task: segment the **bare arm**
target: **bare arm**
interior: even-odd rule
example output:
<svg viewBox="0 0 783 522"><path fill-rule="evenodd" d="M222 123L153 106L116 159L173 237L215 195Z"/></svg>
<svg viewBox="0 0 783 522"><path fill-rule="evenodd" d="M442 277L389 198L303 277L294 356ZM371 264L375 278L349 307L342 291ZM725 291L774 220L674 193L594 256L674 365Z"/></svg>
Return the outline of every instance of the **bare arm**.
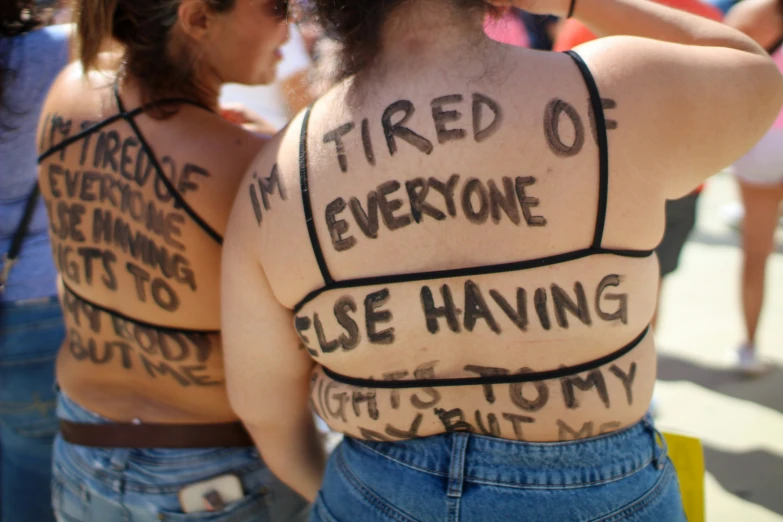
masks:
<svg viewBox="0 0 783 522"><path fill-rule="evenodd" d="M612 98L618 103L612 115L621 130L610 134L610 165L627 166L626 171L638 181L640 190L649 190L669 198L684 196L705 179L740 158L762 137L776 117L783 102L783 79L764 49L746 35L723 24L648 1L630 0L576 0L575 16L598 34L608 36L577 47L576 51L585 59L595 77L602 96ZM536 10L547 9L562 16L568 8L569 0L515 0L523 9L526 4Z"/></svg>
<svg viewBox="0 0 783 522"><path fill-rule="evenodd" d="M780 0L745 0L731 8L724 21L727 25L741 31L753 39L761 46L768 50L783 37L783 7Z"/></svg>
<svg viewBox="0 0 783 522"><path fill-rule="evenodd" d="M718 22L650 1L626 0L576 0L574 15L600 36L629 35L689 46L718 47L738 50L753 54L764 55L764 50L749 38L737 31Z"/></svg>
<svg viewBox="0 0 783 522"><path fill-rule="evenodd" d="M248 178L242 184L229 224L223 250L222 287L222 322L227 386L232 406L248 428L265 461L274 474L309 501L313 501L320 487L325 464L325 454L315 427L309 403L309 389L313 363L300 344L293 327L293 314L276 300L258 259L256 250L258 243L257 223L247 197Z"/></svg>

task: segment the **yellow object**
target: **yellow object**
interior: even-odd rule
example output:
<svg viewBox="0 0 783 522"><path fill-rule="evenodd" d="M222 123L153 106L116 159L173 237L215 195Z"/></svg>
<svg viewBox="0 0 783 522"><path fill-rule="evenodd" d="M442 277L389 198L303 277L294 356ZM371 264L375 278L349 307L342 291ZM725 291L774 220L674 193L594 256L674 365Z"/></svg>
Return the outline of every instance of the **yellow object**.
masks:
<svg viewBox="0 0 783 522"><path fill-rule="evenodd" d="M692 437L670 433L663 433L668 447L668 453L677 473L682 497L686 515L689 522L705 522L705 503L704 484L705 468L703 450L700 440Z"/></svg>

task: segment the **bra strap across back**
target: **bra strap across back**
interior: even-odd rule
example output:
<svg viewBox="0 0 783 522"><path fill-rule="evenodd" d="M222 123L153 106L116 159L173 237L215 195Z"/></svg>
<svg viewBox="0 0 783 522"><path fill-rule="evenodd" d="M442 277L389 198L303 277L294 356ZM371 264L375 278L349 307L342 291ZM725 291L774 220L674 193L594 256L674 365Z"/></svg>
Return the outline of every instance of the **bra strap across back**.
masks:
<svg viewBox="0 0 783 522"><path fill-rule="evenodd" d="M602 101L595 80L583 59L576 52L566 50L566 54L572 58L578 67L583 77L589 92L591 108L596 125L597 136L599 151L599 197L597 207L597 217L592 249L601 249L605 224L607 207L609 178L608 155L608 145L607 130Z"/></svg>
<svg viewBox="0 0 783 522"><path fill-rule="evenodd" d="M312 109L312 105L306 109L304 114L300 138L299 162L300 170L300 184L304 213L310 241L316 260L326 287L333 285L334 281L329 271L321 246L313 218L312 207L309 186L307 158L307 134L310 116Z"/></svg>

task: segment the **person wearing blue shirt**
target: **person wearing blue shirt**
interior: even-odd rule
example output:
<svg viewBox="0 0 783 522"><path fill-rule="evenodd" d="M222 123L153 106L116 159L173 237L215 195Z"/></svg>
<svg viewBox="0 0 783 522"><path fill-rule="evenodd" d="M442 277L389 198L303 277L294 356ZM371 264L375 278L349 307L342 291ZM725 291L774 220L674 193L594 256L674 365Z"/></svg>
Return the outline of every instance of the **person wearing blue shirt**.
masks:
<svg viewBox="0 0 783 522"><path fill-rule="evenodd" d="M38 199L22 244L21 253L11 271L6 260L1 268L7 279L0 297L0 519L4 522L48 522L54 520L50 500L51 460L52 446L57 427L54 365L56 354L64 338L63 317L57 297L56 276L48 233L47 217L43 199ZM41 26L32 1L12 1L0 10L0 151L0 255L8 254L15 233L21 221L28 198L37 182L36 130L44 99L57 74L68 63L71 26Z"/></svg>

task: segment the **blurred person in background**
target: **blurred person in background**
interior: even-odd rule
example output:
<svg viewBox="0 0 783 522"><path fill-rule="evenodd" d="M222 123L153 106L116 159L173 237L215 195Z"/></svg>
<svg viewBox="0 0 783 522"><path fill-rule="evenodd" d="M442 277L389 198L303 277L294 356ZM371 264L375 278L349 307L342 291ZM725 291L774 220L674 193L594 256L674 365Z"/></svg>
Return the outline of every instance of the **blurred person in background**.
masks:
<svg viewBox="0 0 783 522"><path fill-rule="evenodd" d="M44 201L38 195L36 129L46 95L56 76L68 64L71 26L44 26L35 2L23 0L1 0L0 5L0 255L4 256L0 262L0 521L5 522L44 522L53 520L50 505L51 457L53 440L57 429L54 368L56 355L65 335L62 313L57 298L56 269L53 263Z"/></svg>
<svg viewBox="0 0 783 522"><path fill-rule="evenodd" d="M509 45L529 48L531 43L526 25L516 9L508 8L498 13L498 16L486 15L484 23L484 30L488 37L495 41Z"/></svg>
<svg viewBox="0 0 783 522"><path fill-rule="evenodd" d="M585 24L578 20L573 18L564 20L559 29L553 45L553 50L559 52L567 51L583 43L596 39L597 37ZM652 1L710 19L717 21L721 21L723 17L720 10L700 0L640 0L643 1Z"/></svg>
<svg viewBox="0 0 783 522"><path fill-rule="evenodd" d="M308 75L312 63L299 28L293 24L289 24L290 37L280 50L282 57L277 69L277 76L274 82L268 85L253 86L230 83L222 87L220 98L220 105L228 111L237 111L243 114L246 121L262 119L270 124L272 134L287 124L290 118L313 101L309 92Z"/></svg>
<svg viewBox="0 0 783 522"><path fill-rule="evenodd" d="M222 84L233 82L252 85L272 83L287 33L287 2L276 0L81 0L76 7L80 60L59 75L45 103L39 129L41 191L49 210L49 224L68 337L57 359L61 435L55 441L52 501L58 521L143 522L202 520L256 522L302 520L307 514L307 503L273 476L229 403L225 386L220 328L219 277L222 235L241 176L266 140L221 117L218 99Z"/></svg>
<svg viewBox="0 0 783 522"><path fill-rule="evenodd" d="M656 375L656 348L649 324L656 307L659 269L654 250L663 233L665 200L685 196L702 181L749 150L773 120L783 97L783 79L767 54L747 36L725 25L651 2L632 0L314 0L321 22L339 44L338 83L269 143L242 181L228 228L223 255L222 313L228 394L273 471L315 505L313 521L462 520L588 520L685 521L677 479L662 438L646 414ZM608 37L585 43L569 54L533 51L492 41L483 30L485 16L500 7L518 7L540 15L574 16ZM326 464L311 418L311 407L345 438Z"/></svg>
<svg viewBox="0 0 783 522"><path fill-rule="evenodd" d="M759 375L772 367L760 359L756 343L759 323L762 312L766 286L766 266L768 257L774 246L774 237L779 218L779 207L783 198L783 111L767 133L750 152L734 164L734 172L739 184L744 211L743 223L741 228L743 253L741 288L742 308L746 334L746 339L736 351L733 358L735 367L747 375ZM780 0L743 0L730 10L724 21L729 25L744 32L767 50L783 72L783 4Z"/></svg>

